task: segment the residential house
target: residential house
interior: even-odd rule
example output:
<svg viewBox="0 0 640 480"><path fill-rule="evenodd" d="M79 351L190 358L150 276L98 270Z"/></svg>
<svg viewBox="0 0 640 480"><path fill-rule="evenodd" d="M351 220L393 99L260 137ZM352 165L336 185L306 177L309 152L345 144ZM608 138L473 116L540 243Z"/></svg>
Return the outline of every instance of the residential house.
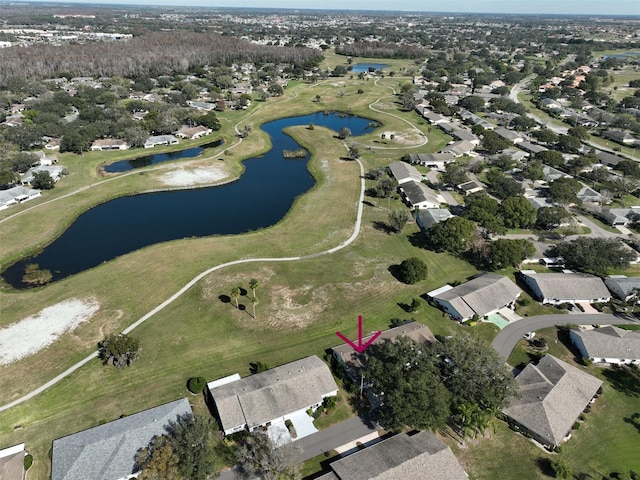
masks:
<svg viewBox="0 0 640 480"><path fill-rule="evenodd" d="M583 357L598 363L619 364L617 365L634 363L640 365L640 331L631 331L622 329L612 325L603 327L586 329L580 328L571 330L570 335L571 341L578 349Z"/></svg>
<svg viewBox="0 0 640 480"><path fill-rule="evenodd" d="M621 161L626 160L622 157L606 152L599 151L596 155L600 163L608 167L615 168Z"/></svg>
<svg viewBox="0 0 640 480"><path fill-rule="evenodd" d="M159 145L177 145L179 142L175 136L171 135L162 135L158 136L152 136L148 137L144 144L144 148L151 148L155 147Z"/></svg>
<svg viewBox="0 0 640 480"><path fill-rule="evenodd" d="M102 151L123 150L127 150L129 147L127 143L123 140L115 139L97 139L92 143L91 147L91 151Z"/></svg>
<svg viewBox="0 0 640 480"><path fill-rule="evenodd" d="M483 186L477 182L473 181L470 181L457 185L457 188L462 191L465 195L469 195L473 193L479 192L484 190Z"/></svg>
<svg viewBox="0 0 640 480"><path fill-rule="evenodd" d="M522 161L529 157L529 153L523 151L515 148L508 148L503 150L498 154L493 157L496 158L501 156L505 156L509 157L512 161L518 162Z"/></svg>
<svg viewBox="0 0 640 480"><path fill-rule="evenodd" d="M197 139L212 133L212 129L200 125L193 127L182 126L175 134L176 137L191 139Z"/></svg>
<svg viewBox="0 0 640 480"><path fill-rule="evenodd" d="M604 279L606 286L615 297L623 301L628 301L640 293L640 277L628 277L624 275L612 275Z"/></svg>
<svg viewBox="0 0 640 480"><path fill-rule="evenodd" d="M481 143L479 138L468 130L457 128L451 132L452 135L462 141L466 141L470 143L475 146L477 146Z"/></svg>
<svg viewBox="0 0 640 480"><path fill-rule="evenodd" d="M598 277L588 274L569 272L540 273L529 270L524 270L520 272L522 280L531 291L534 297L545 304L555 304L583 302L594 303L601 303L608 302L611 296L603 281Z"/></svg>
<svg viewBox="0 0 640 480"><path fill-rule="evenodd" d="M192 411L188 399L185 398L121 418L53 441L51 480L118 480L135 478L137 470L135 460L136 452L147 446L154 437L166 433L165 427L181 417L191 415Z"/></svg>
<svg viewBox="0 0 640 480"><path fill-rule="evenodd" d="M314 355L259 373L242 378L237 374L214 381L207 384L208 395L215 406L222 430L227 435L244 430L252 431L279 422L283 422L310 409L314 410L322 404L324 398L337 395L338 388L328 366L319 358Z"/></svg>
<svg viewBox="0 0 640 480"><path fill-rule="evenodd" d="M514 131L501 127L494 130L496 134L497 134L504 139L512 142L515 144L524 141L524 137L518 133Z"/></svg>
<svg viewBox="0 0 640 480"><path fill-rule="evenodd" d="M21 179L22 185L30 185L33 180L35 173L45 171L49 173L54 182L57 182L60 178L64 170L64 166L52 165L40 165L30 169L25 173Z"/></svg>
<svg viewBox="0 0 640 480"><path fill-rule="evenodd" d="M438 208L442 203L446 203L446 200L439 194L421 182L417 182L412 180L401 184L399 188L402 196L406 203L412 208L423 209Z"/></svg>
<svg viewBox="0 0 640 480"><path fill-rule="evenodd" d="M504 276L492 274L483 274L467 282L457 286L446 285L427 294L436 304L455 319L461 322L470 319L476 315L481 318L496 312L502 308L512 306L522 292L510 279Z"/></svg>
<svg viewBox="0 0 640 480"><path fill-rule="evenodd" d="M421 229L421 230L425 231L427 230L437 223L439 223L453 217L451 213L448 209L436 208L433 208L424 210L421 209L417 211L416 218L416 222Z"/></svg>
<svg viewBox="0 0 640 480"><path fill-rule="evenodd" d="M24 444L21 444L0 450L0 480L25 480L26 474L24 467L24 461L26 454L24 447Z"/></svg>
<svg viewBox="0 0 640 480"><path fill-rule="evenodd" d="M628 208L603 208L600 213L600 216L604 221L613 226L626 226L630 223L640 220L640 206L635 206Z"/></svg>
<svg viewBox="0 0 640 480"><path fill-rule="evenodd" d="M617 130L607 130L602 133L603 137L624 145L633 145L638 143L638 138L629 132L625 131Z"/></svg>
<svg viewBox="0 0 640 480"><path fill-rule="evenodd" d="M11 205L21 203L41 196L41 191L20 186L16 186L5 190L0 190L0 210L3 210L7 208Z"/></svg>
<svg viewBox="0 0 640 480"><path fill-rule="evenodd" d="M196 101L190 101L189 100L188 105L199 110L204 111L211 111L216 110L217 105L215 103Z"/></svg>
<svg viewBox="0 0 640 480"><path fill-rule="evenodd" d="M49 166L53 165L58 164L58 158L54 156L48 156L42 152L39 161L39 165L45 166Z"/></svg>
<svg viewBox="0 0 640 480"><path fill-rule="evenodd" d="M537 365L529 364L515 377L519 388L519 395L511 398L507 407L502 409L510 424L526 433L542 445L551 448L559 445L569 438L572 427L578 417L595 396L604 382L551 355L545 355Z"/></svg>
<svg viewBox="0 0 640 480"><path fill-rule="evenodd" d="M422 175L414 166L402 161L398 161L389 165L388 167L392 175L399 185L410 181L421 182L422 178Z"/></svg>
<svg viewBox="0 0 640 480"><path fill-rule="evenodd" d="M474 149L475 145L468 141L462 140L461 141L450 143L452 144L447 145L441 149L441 153L448 153L452 154L455 158L461 157L465 155L471 155Z"/></svg>
<svg viewBox="0 0 640 480"><path fill-rule="evenodd" d="M427 430L413 434L401 433L328 464L332 471L315 479L320 480L468 480L467 475L449 447Z"/></svg>
<svg viewBox="0 0 640 480"><path fill-rule="evenodd" d="M543 169L544 180L549 183L560 178L572 178L572 176L561 171L551 166L543 165Z"/></svg>
<svg viewBox="0 0 640 480"><path fill-rule="evenodd" d="M527 141L522 141L524 142L519 142L518 147L519 148L531 154L536 154L545 151L549 150L548 149L540 145L532 143Z"/></svg>
<svg viewBox="0 0 640 480"><path fill-rule="evenodd" d="M599 204L603 202L605 197L590 187L584 186L576 193L576 196L580 201L585 202L597 203Z"/></svg>
<svg viewBox="0 0 640 480"><path fill-rule="evenodd" d="M60 148L61 142L61 138L50 138L44 146L45 149L50 150L59 150Z"/></svg>
<svg viewBox="0 0 640 480"><path fill-rule="evenodd" d="M477 115L470 112L466 110L460 110L458 114L466 123L470 123L473 125L477 125L487 130L492 130L496 128L496 125Z"/></svg>
<svg viewBox="0 0 640 480"><path fill-rule="evenodd" d="M424 109L422 115L429 123L433 125L437 125L442 123L446 123L450 121L447 117L436 113L428 109Z"/></svg>
<svg viewBox="0 0 640 480"><path fill-rule="evenodd" d="M432 153L430 154L409 154L409 161L411 164L424 166L433 169L444 170L446 164L455 162L455 157L450 153Z"/></svg>
<svg viewBox="0 0 640 480"><path fill-rule="evenodd" d="M373 344L377 344L389 341L394 342L400 336L408 338L421 345L429 344L436 342L436 339L428 327L420 323L414 321L410 321L384 331L374 340ZM359 355L350 345L344 343L331 349L332 354L335 360L344 368L345 372L354 382L359 383L361 379L360 371L362 367ZM362 338L363 343L367 342L373 337L373 333Z"/></svg>

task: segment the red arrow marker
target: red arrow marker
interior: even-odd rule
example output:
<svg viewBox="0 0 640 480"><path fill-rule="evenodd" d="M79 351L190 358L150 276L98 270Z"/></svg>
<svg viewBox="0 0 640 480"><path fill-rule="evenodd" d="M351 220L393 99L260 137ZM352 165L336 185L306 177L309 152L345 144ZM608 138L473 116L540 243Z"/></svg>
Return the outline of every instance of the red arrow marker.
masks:
<svg viewBox="0 0 640 480"><path fill-rule="evenodd" d="M382 332L378 331L363 345L362 341L363 339L362 332L363 322L362 317L360 314L358 317L358 343L356 344L350 340L340 332L336 332L336 335L348 344L359 353L361 353L373 343L378 337Z"/></svg>

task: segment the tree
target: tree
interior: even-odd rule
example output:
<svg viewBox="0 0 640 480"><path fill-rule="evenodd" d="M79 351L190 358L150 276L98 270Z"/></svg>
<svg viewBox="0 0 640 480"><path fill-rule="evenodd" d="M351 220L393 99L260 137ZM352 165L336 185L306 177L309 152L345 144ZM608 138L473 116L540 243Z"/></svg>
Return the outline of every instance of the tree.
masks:
<svg viewBox="0 0 640 480"><path fill-rule="evenodd" d="M626 176L631 177L636 179L640 178L640 163L629 159L625 159L620 161L616 167L616 169L623 173Z"/></svg>
<svg viewBox="0 0 640 480"><path fill-rule="evenodd" d="M558 206L553 206L549 207L542 207L537 210L536 217L536 227L546 230L551 230L560 226L570 220L571 216L569 212L565 208Z"/></svg>
<svg viewBox="0 0 640 480"><path fill-rule="evenodd" d="M494 241L489 244L489 254L488 252L489 261L494 269L498 269L505 268L510 266L514 267L518 267L525 259L530 257L535 254L535 246L529 241L525 239L505 239L501 238Z"/></svg>
<svg viewBox="0 0 640 480"><path fill-rule="evenodd" d="M401 233L403 229L408 221L410 217L409 213L405 210L393 210L389 212L389 225L395 233Z"/></svg>
<svg viewBox="0 0 640 480"><path fill-rule="evenodd" d="M130 365L139 357L140 349L140 342L137 338L129 336L125 334L108 334L102 341L98 343L98 356L102 361L104 365L112 365L118 368L123 368Z"/></svg>
<svg viewBox="0 0 640 480"><path fill-rule="evenodd" d="M220 130L221 126L220 122L215 112L211 111L197 118L197 123L210 129L214 131Z"/></svg>
<svg viewBox="0 0 640 480"><path fill-rule="evenodd" d="M576 203L579 201L576 195L582 187L580 183L573 178L563 177L550 182L548 192L553 201L560 204L565 205L572 203Z"/></svg>
<svg viewBox="0 0 640 480"><path fill-rule="evenodd" d="M559 458L554 458L556 459L551 460L550 464L556 478L565 479L569 479L573 478L573 473L571 468L567 462L563 459Z"/></svg>
<svg viewBox="0 0 640 480"><path fill-rule="evenodd" d="M256 297L252 297L250 300L251 303L253 308L253 315L254 319L257 319L256 312L256 306L257 306L259 302L257 298Z"/></svg>
<svg viewBox="0 0 640 480"><path fill-rule="evenodd" d="M236 308L239 308L240 288L238 287L234 287L231 291L230 296L234 301L236 305Z"/></svg>
<svg viewBox="0 0 640 480"><path fill-rule="evenodd" d="M448 251L455 254L458 254L468 249L471 240L476 229L476 225L472 221L459 217L452 217L431 227L426 233L427 240L433 249L440 251Z"/></svg>
<svg viewBox="0 0 640 480"><path fill-rule="evenodd" d="M568 135L576 138L580 140L585 140L588 138L589 134L587 128L586 128L582 126L576 126L568 129Z"/></svg>
<svg viewBox="0 0 640 480"><path fill-rule="evenodd" d="M445 385L452 395L452 408L454 409L461 405L476 405L485 410L497 409L503 406L507 398L518 390L514 378L494 349L487 343L478 337L460 333L446 339L442 342L433 344L432 346L440 363L441 374Z"/></svg>
<svg viewBox="0 0 640 480"><path fill-rule="evenodd" d="M472 112L480 112L484 111L485 103L484 99L475 95L471 95L460 99L457 104L459 107L464 108Z"/></svg>
<svg viewBox="0 0 640 480"><path fill-rule="evenodd" d="M499 198L504 199L508 197L522 195L524 192L524 188L519 182L512 178L505 175L497 170L488 170L486 177L490 191Z"/></svg>
<svg viewBox="0 0 640 480"><path fill-rule="evenodd" d="M499 213L500 205L496 200L483 191L474 193L466 197L464 217L477 222L487 233L502 234L506 233L506 229L502 218Z"/></svg>
<svg viewBox="0 0 640 480"><path fill-rule="evenodd" d="M535 181L538 180L542 180L545 178L543 168L541 161L533 160L527 163L522 174L524 178Z"/></svg>
<svg viewBox="0 0 640 480"><path fill-rule="evenodd" d="M140 478L144 480L186 479L195 480L205 480L215 473L218 460L216 450L217 444L213 425L210 417L186 414L164 426L166 433L160 436L154 437L148 446L140 451L136 456L136 463L141 471Z"/></svg>
<svg viewBox="0 0 640 480"><path fill-rule="evenodd" d="M435 358L428 345L420 345L407 337L401 335L394 342L388 341L372 344L360 357L363 366L362 373L367 384L371 385L372 390L379 394L384 394L384 403L376 412L379 422L387 429L396 430L406 426L416 428L433 430L445 426L449 414L450 394L444 386Z"/></svg>
<svg viewBox="0 0 640 480"><path fill-rule="evenodd" d="M60 146L60 152L72 152L77 154L81 154L89 149L92 142L92 140L85 132L71 129L66 132L62 138Z"/></svg>
<svg viewBox="0 0 640 480"><path fill-rule="evenodd" d="M540 130L532 132L532 136L541 142L548 144L553 144L557 142L559 138L558 135L553 132L547 128L543 126Z"/></svg>
<svg viewBox="0 0 640 480"><path fill-rule="evenodd" d="M259 286L259 282L257 279L253 278L249 280L249 286L252 290L253 296L255 298L257 298L256 293L256 291Z"/></svg>
<svg viewBox="0 0 640 480"><path fill-rule="evenodd" d="M37 171L33 173L33 179L31 182L32 187L36 189L46 190L54 188L55 184L53 179L48 171L44 170L45 171Z"/></svg>
<svg viewBox="0 0 640 480"><path fill-rule="evenodd" d="M485 130L482 135L483 135L482 144L485 150L490 154L495 154L507 148L512 145L512 142L501 137L495 132L490 130Z"/></svg>
<svg viewBox="0 0 640 480"><path fill-rule="evenodd" d="M359 158L360 156L358 147L355 145L350 145L348 151L348 158L355 160Z"/></svg>
<svg viewBox="0 0 640 480"><path fill-rule="evenodd" d="M542 164L557 168L564 164L564 159L561 153L557 151L553 150L544 150L546 151L539 152L534 155L534 159L540 161Z"/></svg>
<svg viewBox="0 0 640 480"><path fill-rule="evenodd" d="M445 170L440 177L442 182L446 185L456 186L465 182L469 180L466 172L463 166L459 164L454 162L445 165Z"/></svg>
<svg viewBox="0 0 640 480"><path fill-rule="evenodd" d="M631 178L623 177L616 177L611 179L605 183L606 188L608 189L615 198L622 198L626 195L635 192L638 188L638 181Z"/></svg>
<svg viewBox="0 0 640 480"><path fill-rule="evenodd" d="M569 242L558 243L554 249L554 255L564 258L567 267L601 276L613 269L623 269L628 268L629 262L635 259L636 254L624 247L622 243L617 239L611 239L596 237L581 237Z"/></svg>
<svg viewBox="0 0 640 480"><path fill-rule="evenodd" d="M265 432L256 431L246 437L243 443L236 449L235 456L241 471L250 478L257 476L265 480L297 480L301 478L299 468L301 462L299 448L296 444L288 444L276 447L269 436Z"/></svg>
<svg viewBox="0 0 640 480"><path fill-rule="evenodd" d="M338 138L342 140L344 140L348 138L352 135L351 130L347 127L342 127L339 132L338 134Z"/></svg>
<svg viewBox="0 0 640 480"><path fill-rule="evenodd" d="M502 203L500 208L505 226L509 228L530 228L536 222L536 210L527 199L521 196L513 196L505 199Z"/></svg>
<svg viewBox="0 0 640 480"><path fill-rule="evenodd" d="M423 261L416 257L412 257L402 261L399 267L399 277L402 282L409 284L414 284L427 278L428 272L427 266Z"/></svg>
<svg viewBox="0 0 640 480"><path fill-rule="evenodd" d="M562 151L566 153L574 153L578 151L581 147L581 143L580 139L570 135L560 135L557 143L557 147Z"/></svg>
<svg viewBox="0 0 640 480"><path fill-rule="evenodd" d="M390 196L396 191L398 184L393 178L389 177L384 177L377 183L376 188L377 193L379 197L386 198L390 201Z"/></svg>

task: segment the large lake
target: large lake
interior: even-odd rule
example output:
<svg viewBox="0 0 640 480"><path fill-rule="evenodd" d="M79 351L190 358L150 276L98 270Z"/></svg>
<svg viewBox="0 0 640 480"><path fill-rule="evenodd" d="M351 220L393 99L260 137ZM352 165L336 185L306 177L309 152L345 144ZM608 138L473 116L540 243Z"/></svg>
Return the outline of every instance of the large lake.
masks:
<svg viewBox="0 0 640 480"><path fill-rule="evenodd" d="M244 160L245 171L237 181L214 187L153 193L118 198L99 205L82 214L62 235L37 255L14 264L2 273L4 280L15 288L28 287L21 281L27 264L36 263L42 269L50 270L54 281L90 269L114 258L153 244L189 237L203 237L213 235L236 234L268 227L282 219L290 209L294 200L313 186L314 181L307 168L308 158L284 159L281 151L301 149L300 145L282 131L285 127L313 124L330 128L337 132L347 126L355 137L373 129L368 119L334 113L328 114L320 112L309 115L286 118L264 124L261 128L271 136L273 148L263 156ZM171 262L170 258L157 260Z"/></svg>
<svg viewBox="0 0 640 480"><path fill-rule="evenodd" d="M389 67L389 64L375 63L358 63L352 65L351 72L356 73L373 71L377 71Z"/></svg>

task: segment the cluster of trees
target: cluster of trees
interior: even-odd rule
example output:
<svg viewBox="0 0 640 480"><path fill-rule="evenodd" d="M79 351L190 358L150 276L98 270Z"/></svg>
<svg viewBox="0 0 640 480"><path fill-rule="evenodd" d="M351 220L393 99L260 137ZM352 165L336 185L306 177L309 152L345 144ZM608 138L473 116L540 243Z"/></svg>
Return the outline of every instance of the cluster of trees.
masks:
<svg viewBox="0 0 640 480"><path fill-rule="evenodd" d="M153 438L148 446L139 451L136 457L136 465L139 472L138 480L204 480L216 473L220 462L220 455L217 448L218 444L215 437L216 428L210 417L185 415L165 426L166 433Z"/></svg>
<svg viewBox="0 0 640 480"><path fill-rule="evenodd" d="M370 346L361 356L364 377L377 393L384 392L384 404L377 410L378 420L386 429L396 430L406 427L433 430L445 426L450 418L458 419L460 423L466 422L460 416L460 412L474 408L488 415L500 408L508 397L516 392L514 379L494 350L487 344L473 336L460 334L436 343L421 345L405 337L400 337L394 342L387 341Z"/></svg>
<svg viewBox="0 0 640 480"><path fill-rule="evenodd" d="M213 34L182 31L147 32L126 42L90 43L67 45L63 48L52 45L34 45L27 48L5 48L0 51L0 85L5 86L11 77L34 78L52 78L69 72L73 76L101 77L105 76L152 77L177 73L187 73L193 66L218 65L228 65L245 62L302 64L312 68L322 60L322 52L308 48L293 48L258 45L238 38Z"/></svg>
<svg viewBox="0 0 640 480"><path fill-rule="evenodd" d="M301 479L300 468L300 447L290 443L279 447L275 446L269 436L265 432L257 431L245 437L235 452L235 458L242 473L248 478L260 478L266 480L297 480Z"/></svg>
<svg viewBox="0 0 640 480"><path fill-rule="evenodd" d="M605 275L613 269L623 269L628 267L630 262L636 258L637 254L633 251L626 248L622 242L616 238L611 239L596 237L581 237L571 241L558 243L553 249L552 254L563 258L567 267L601 276Z"/></svg>
<svg viewBox="0 0 640 480"><path fill-rule="evenodd" d="M7 149L1 152L0 153L0 185L11 185L16 183L19 179L21 174L26 173L31 167L39 162L38 157L34 154L26 152L20 152L14 149L12 150L9 144L4 145L0 145L0 149L5 148Z"/></svg>
<svg viewBox="0 0 640 480"><path fill-rule="evenodd" d="M408 284L415 284L427 278L428 272L428 267L423 261L416 257L412 257L402 261L398 269L398 274L401 281Z"/></svg>
<svg viewBox="0 0 640 480"><path fill-rule="evenodd" d="M506 197L501 203L488 195L484 192L478 192L467 196L463 216L466 218L475 222L488 234L504 234L508 228L518 228L527 229L532 227L536 221L536 209L524 197L515 195Z"/></svg>
<svg viewBox="0 0 640 480"><path fill-rule="evenodd" d="M336 47L336 53L348 56L378 58L389 58L412 59L423 58L427 56L430 51L425 48L412 44L404 44L377 42L361 41L341 45Z"/></svg>
<svg viewBox="0 0 640 480"><path fill-rule="evenodd" d="M98 358L101 359L104 365L111 365L117 368L123 368L130 365L139 357L140 351L140 342L137 338L129 336L125 334L110 334L98 343Z"/></svg>

